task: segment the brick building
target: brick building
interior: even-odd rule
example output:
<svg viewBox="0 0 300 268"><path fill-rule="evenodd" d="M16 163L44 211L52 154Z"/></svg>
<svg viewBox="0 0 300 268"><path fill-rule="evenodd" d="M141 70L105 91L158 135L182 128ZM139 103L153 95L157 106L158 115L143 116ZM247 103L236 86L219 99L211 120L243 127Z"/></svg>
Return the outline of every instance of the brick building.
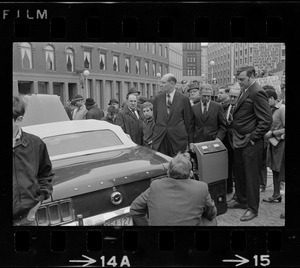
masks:
<svg viewBox="0 0 300 268"><path fill-rule="evenodd" d="M169 71L169 48L168 43L63 43L34 42L30 43L13 43L13 94L31 94L35 93L46 94L54 94L59 95L63 103L79 94L85 97L93 97L99 107L106 110L108 106L109 99L116 98L121 104L125 98L129 88L134 86L141 91L141 95L149 97L155 96L158 90L158 80L156 76L158 72L163 75ZM89 74L87 77L83 74Z"/></svg>

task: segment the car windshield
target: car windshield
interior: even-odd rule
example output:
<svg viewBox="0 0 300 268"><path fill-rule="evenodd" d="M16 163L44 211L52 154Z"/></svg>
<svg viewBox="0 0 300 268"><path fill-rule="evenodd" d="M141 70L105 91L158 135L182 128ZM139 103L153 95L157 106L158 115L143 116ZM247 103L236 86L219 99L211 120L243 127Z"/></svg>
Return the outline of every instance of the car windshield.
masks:
<svg viewBox="0 0 300 268"><path fill-rule="evenodd" d="M91 131L87 132L73 133L49 137L43 139L47 146L48 152L50 156L54 156L71 153L88 150L97 149L114 146L121 145L123 144L117 135L113 131L109 130L100 130L98 131Z"/></svg>

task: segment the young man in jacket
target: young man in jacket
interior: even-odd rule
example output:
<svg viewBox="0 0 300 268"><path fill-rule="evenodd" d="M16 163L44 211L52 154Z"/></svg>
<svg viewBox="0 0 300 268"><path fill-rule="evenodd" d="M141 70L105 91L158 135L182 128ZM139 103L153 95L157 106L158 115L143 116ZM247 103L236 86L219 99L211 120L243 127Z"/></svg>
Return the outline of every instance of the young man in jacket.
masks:
<svg viewBox="0 0 300 268"><path fill-rule="evenodd" d="M22 121L25 111L25 104L20 97L14 97L13 98L13 224L16 226L27 226L36 225L35 218L35 213L43 201L49 198L53 190L52 185L52 179L54 175L52 172L52 166L45 143L37 136L22 131L21 126Z"/></svg>

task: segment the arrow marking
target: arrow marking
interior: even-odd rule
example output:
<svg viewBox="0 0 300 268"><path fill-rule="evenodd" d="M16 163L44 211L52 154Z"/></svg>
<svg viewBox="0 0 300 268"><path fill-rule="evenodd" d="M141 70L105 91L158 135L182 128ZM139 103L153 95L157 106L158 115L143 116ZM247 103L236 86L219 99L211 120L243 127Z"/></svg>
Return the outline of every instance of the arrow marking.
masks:
<svg viewBox="0 0 300 268"><path fill-rule="evenodd" d="M249 260L243 257L236 254L234 255L240 259L228 260L223 260L223 262L237 262L239 263L235 265L236 267L244 264L249 262Z"/></svg>
<svg viewBox="0 0 300 268"><path fill-rule="evenodd" d="M86 263L81 266L83 267L87 266L96 262L97 261L87 256L83 255L81 256L87 259L85 260L69 260L69 262L73 262L84 263Z"/></svg>

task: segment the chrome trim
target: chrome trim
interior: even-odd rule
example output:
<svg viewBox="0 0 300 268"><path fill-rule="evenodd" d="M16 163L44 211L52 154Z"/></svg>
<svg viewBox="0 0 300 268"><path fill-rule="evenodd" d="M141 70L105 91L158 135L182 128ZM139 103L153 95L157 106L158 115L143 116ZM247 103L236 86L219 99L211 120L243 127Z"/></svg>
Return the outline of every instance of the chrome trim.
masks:
<svg viewBox="0 0 300 268"><path fill-rule="evenodd" d="M97 215L91 217L83 218L83 224L84 226L88 226L103 225L105 221L107 221L111 219L119 216L124 214L124 217L127 213L127 217L129 215L130 211L130 206L128 206L117 210ZM75 221L61 225L62 226L78 226L78 222L76 219Z"/></svg>

